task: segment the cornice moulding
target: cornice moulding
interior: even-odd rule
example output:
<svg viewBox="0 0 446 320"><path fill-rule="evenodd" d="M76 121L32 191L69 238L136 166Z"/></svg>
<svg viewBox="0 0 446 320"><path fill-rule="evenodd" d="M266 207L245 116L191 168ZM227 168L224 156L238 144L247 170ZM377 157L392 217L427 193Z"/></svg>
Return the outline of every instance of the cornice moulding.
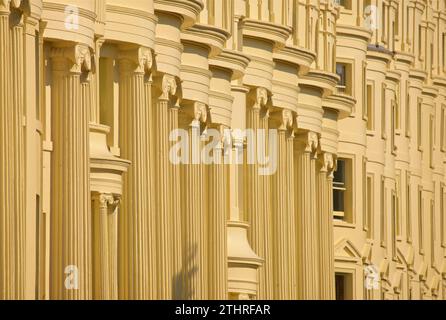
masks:
<svg viewBox="0 0 446 320"><path fill-rule="evenodd" d="M370 40L373 34L371 31L361 27L348 25L337 24L336 27L336 35L339 37L345 36L349 38L355 38L365 42L366 45Z"/></svg>
<svg viewBox="0 0 446 320"><path fill-rule="evenodd" d="M108 4L106 7L106 11L112 13L117 13L117 14L130 16L147 19L153 23L157 23L158 19L156 15L152 13L137 9Z"/></svg>
<svg viewBox="0 0 446 320"><path fill-rule="evenodd" d="M209 57L211 58L216 56L220 54L226 42L230 35L227 31L213 26L201 24L196 24L188 29L182 32L181 36L181 40L197 43L201 45L205 45L209 47Z"/></svg>
<svg viewBox="0 0 446 320"><path fill-rule="evenodd" d="M333 94L323 99L322 103L323 107L335 110L338 112L338 120L346 118L350 115L356 103L356 99L350 96L342 94Z"/></svg>
<svg viewBox="0 0 446 320"><path fill-rule="evenodd" d="M221 53L217 56L209 60L209 65L222 68L232 71L232 81L241 78L245 73L245 71L251 60L248 56L240 52L232 50L223 49Z"/></svg>
<svg viewBox="0 0 446 320"><path fill-rule="evenodd" d="M311 64L316 60L316 54L313 52L304 48L295 46L285 46L285 47L273 53L273 59L282 61L297 65L299 68L299 74L302 75L306 74L310 70Z"/></svg>
<svg viewBox="0 0 446 320"><path fill-rule="evenodd" d="M305 75L299 79L299 86L305 85L306 86L310 86L314 87L319 88L323 91L323 95L326 96L331 95L334 91L337 84L339 80L339 76L333 73L319 70L312 69Z"/></svg>
<svg viewBox="0 0 446 320"><path fill-rule="evenodd" d="M182 25L182 29L186 29L194 25L200 13L204 7L202 0L154 0L154 7L155 11L162 11L168 14L177 15L181 17L183 21Z"/></svg>
<svg viewBox="0 0 446 320"><path fill-rule="evenodd" d="M242 19L242 24L241 28L244 36L258 38L273 42L276 49L284 47L287 39L290 37L291 32L291 28L287 27L288 26L279 25L263 21L248 19Z"/></svg>

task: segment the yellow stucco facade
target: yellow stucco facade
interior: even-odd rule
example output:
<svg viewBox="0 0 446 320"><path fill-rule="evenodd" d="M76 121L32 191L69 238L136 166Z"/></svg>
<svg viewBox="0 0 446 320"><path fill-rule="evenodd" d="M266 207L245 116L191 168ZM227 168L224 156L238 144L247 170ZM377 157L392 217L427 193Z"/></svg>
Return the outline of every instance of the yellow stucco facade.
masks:
<svg viewBox="0 0 446 320"><path fill-rule="evenodd" d="M0 0L0 299L445 299L446 293L446 1L429 0Z"/></svg>

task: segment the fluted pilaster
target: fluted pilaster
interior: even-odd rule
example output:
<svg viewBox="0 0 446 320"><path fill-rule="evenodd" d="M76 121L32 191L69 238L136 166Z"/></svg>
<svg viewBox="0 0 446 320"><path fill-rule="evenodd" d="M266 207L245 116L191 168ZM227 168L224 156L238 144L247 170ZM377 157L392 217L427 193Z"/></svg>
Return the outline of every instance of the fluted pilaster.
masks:
<svg viewBox="0 0 446 320"><path fill-rule="evenodd" d="M207 118L207 106L196 101L193 105L185 108L190 108L191 121L188 127L189 147L189 162L182 167L181 179L182 191L183 217L182 223L183 255L183 286L182 296L186 299L206 299L208 290L207 273L207 247L206 240L208 236L206 226L207 222L205 216L206 199L205 194L205 181L204 177L205 169L201 159L201 145L202 123L205 123Z"/></svg>
<svg viewBox="0 0 446 320"><path fill-rule="evenodd" d="M91 271L91 220L89 182L89 153L88 122L89 116L86 104L82 103L81 86L80 78L83 71L90 71L91 59L89 48L82 45L76 45L72 47L58 48L54 47L51 52L53 67L52 110L52 138L54 146L54 151L52 157L52 179L51 184L52 194L57 194L57 197L52 197L51 218L51 265L50 294L52 299L90 299L92 294Z"/></svg>
<svg viewBox="0 0 446 320"><path fill-rule="evenodd" d="M121 156L131 162L128 172L124 177L123 190L122 211L119 216L119 255L121 256L119 268L119 298L126 299L150 299L154 294L154 288L150 280L150 274L155 270L150 270L151 260L155 258L151 245L148 240L150 235L154 230L152 215L150 209L151 191L149 187L151 182L149 155L149 128L150 118L149 114L150 102L145 91L146 87L145 82L149 80L146 74L151 70L152 58L150 49L141 47L136 49L121 51L119 61L120 77L119 81L120 107L120 138Z"/></svg>
<svg viewBox="0 0 446 320"><path fill-rule="evenodd" d="M323 153L320 157L320 162L317 186L318 213L317 218L318 223L319 246L320 250L318 263L320 272L319 273L320 281L319 285L320 299L327 300L332 300L335 298L334 281L335 277L334 266L334 253L333 230L332 192L332 185L334 165L334 158L332 154L328 153Z"/></svg>
<svg viewBox="0 0 446 320"><path fill-rule="evenodd" d="M25 277L25 195L23 191L25 189L24 134L23 118L24 114L24 84L23 61L24 56L23 39L23 16L9 16L9 0L0 5L0 45L2 49L0 55L0 162L0 262L0 299L19 299L24 297ZM21 1L16 1L11 5L18 6ZM10 20L13 25L10 29Z"/></svg>
<svg viewBox="0 0 446 320"><path fill-rule="evenodd" d="M296 166L297 196L297 215L296 222L297 228L296 232L297 236L297 273L298 299L316 299L319 297L318 292L318 266L317 262L318 256L318 245L317 236L318 232L316 212L316 163L315 154L318 144L318 137L316 133L312 132L308 132L299 137L297 144Z"/></svg>
<svg viewBox="0 0 446 320"><path fill-rule="evenodd" d="M290 278L291 272L289 263L291 242L289 238L291 236L289 226L290 221L289 215L294 213L289 211L290 206L288 193L292 190L288 190L288 155L287 151L288 145L287 141L288 129L292 127L293 120L291 111L287 110L283 110L272 114L272 119L278 121L278 149L277 147L278 160L277 173L273 176L272 189L272 215L273 251L272 258L274 262L273 268L274 288L274 298L280 300L291 299L292 282Z"/></svg>
<svg viewBox="0 0 446 320"><path fill-rule="evenodd" d="M273 288L272 258L270 244L271 234L269 191L269 182L270 176L260 176L260 167L257 158L257 147L255 142L251 147L250 151L255 158L254 164L245 164L247 186L246 199L246 212L251 228L249 234L249 241L252 245L254 250L265 262L263 266L259 268L259 299L267 299L272 298ZM246 127L253 130L253 135L256 136L260 129L268 129L268 112L266 108L268 100L268 93L266 89L262 88L256 88L250 93L252 102L247 108Z"/></svg>
<svg viewBox="0 0 446 320"><path fill-rule="evenodd" d="M180 298L179 293L181 290L181 277L178 275L181 270L181 217L179 203L179 187L180 183L179 178L179 169L177 165L172 164L169 158L170 143L169 138L171 131L178 128L178 109L175 103L174 98L177 88L176 80L174 76L166 74L156 77L156 94L157 98L153 112L154 116L154 121L153 126L155 150L154 160L156 164L156 253L158 266L159 270L163 270L157 277L158 298L163 299Z"/></svg>
<svg viewBox="0 0 446 320"><path fill-rule="evenodd" d="M93 283L93 295L94 299L103 300L118 300L118 270L117 266L118 260L117 241L117 229L118 225L116 208L119 202L119 197L115 197L111 194L96 194L92 197L94 210L93 215L93 270L94 274Z"/></svg>
<svg viewBox="0 0 446 320"><path fill-rule="evenodd" d="M209 203L208 207L209 231L208 230L209 237L208 246L209 266L208 270L209 280L209 294L208 298L214 300L222 300L227 299L228 295L227 282L227 236L226 223L228 216L228 190L227 186L228 182L228 172L224 162L224 143L223 128L220 129L221 133L220 140L214 150L214 163L209 166Z"/></svg>

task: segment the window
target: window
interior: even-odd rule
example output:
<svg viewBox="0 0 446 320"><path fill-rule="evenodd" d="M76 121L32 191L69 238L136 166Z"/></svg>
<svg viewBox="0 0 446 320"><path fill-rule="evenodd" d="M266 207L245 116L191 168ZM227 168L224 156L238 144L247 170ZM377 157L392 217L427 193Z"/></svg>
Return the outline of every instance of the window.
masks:
<svg viewBox="0 0 446 320"><path fill-rule="evenodd" d="M442 60L443 70L446 70L446 33L443 33L442 38Z"/></svg>
<svg viewBox="0 0 446 320"><path fill-rule="evenodd" d="M431 115L430 117L430 121L429 140L429 163L431 168L433 169L434 167L434 159L435 139L435 119L434 115Z"/></svg>
<svg viewBox="0 0 446 320"><path fill-rule="evenodd" d="M422 27L420 24L418 31L418 48L419 60L421 61L423 60L422 51Z"/></svg>
<svg viewBox="0 0 446 320"><path fill-rule="evenodd" d="M412 219L411 215L412 209L411 201L412 197L411 196L410 177L410 173L408 171L406 174L406 210L407 214L406 225L407 231L406 229L407 235L407 241L412 244Z"/></svg>
<svg viewBox="0 0 446 320"><path fill-rule="evenodd" d="M395 203L395 223L396 221L395 227L396 235L397 237L401 237L402 233L402 227L401 206L401 201L400 203L401 197L401 174L399 170L397 176L396 174L396 178Z"/></svg>
<svg viewBox="0 0 446 320"><path fill-rule="evenodd" d="M352 68L351 64L345 63L336 63L336 72L337 74L340 78L337 88L340 93L344 93L350 95L352 95Z"/></svg>
<svg viewBox="0 0 446 320"><path fill-rule="evenodd" d="M440 141L441 147L441 151L446 152L446 105L442 105L441 110L441 117L440 121L441 125L440 132L441 130L440 136L441 134L440 138L441 142Z"/></svg>
<svg viewBox="0 0 446 320"><path fill-rule="evenodd" d="M396 105L394 101L392 101L391 120L391 152L392 154L396 154L397 147L396 146L395 141L395 137L396 131L395 133L396 119L396 109L397 109Z"/></svg>
<svg viewBox="0 0 446 320"><path fill-rule="evenodd" d="M423 223L423 202L422 187L418 187L418 223L419 233L418 231L419 239L419 249L420 254L424 254L424 235L423 228L424 224Z"/></svg>
<svg viewBox="0 0 446 320"><path fill-rule="evenodd" d="M366 225L367 237L369 239L373 238L372 223L373 210L374 198L373 186L374 186L373 182L373 178L372 174L367 176L366 189L367 189L366 196L366 204L367 202L366 211L366 217L365 221Z"/></svg>
<svg viewBox="0 0 446 320"><path fill-rule="evenodd" d="M417 136L418 150L421 151L422 151L422 101L419 97L417 104Z"/></svg>
<svg viewBox="0 0 446 320"><path fill-rule="evenodd" d="M445 235L446 229L446 211L445 205L446 197L446 185L442 183L440 194L440 216L441 242L443 247L446 247L446 239Z"/></svg>
<svg viewBox="0 0 446 320"><path fill-rule="evenodd" d="M351 206L352 198L352 186L351 181L352 177L351 168L351 160L347 159L339 159L337 162L337 168L334 173L333 186L333 204L334 218L348 222L352 222L352 204Z"/></svg>
<svg viewBox="0 0 446 320"><path fill-rule="evenodd" d="M396 245L397 223L398 225L397 216L397 205L396 194L393 190L392 193L392 198L391 207L392 217L391 224L392 224L391 228L391 232L392 240L391 238L392 244L392 255L393 259L396 259Z"/></svg>
<svg viewBox="0 0 446 320"><path fill-rule="evenodd" d="M382 84L381 93L381 124L382 138L386 140L387 139L386 128L386 84L384 83Z"/></svg>
<svg viewBox="0 0 446 320"><path fill-rule="evenodd" d="M434 200L431 200L430 205L430 212L431 218L430 216L431 222L430 220L431 232L431 265L434 266L435 266L435 256L436 252L435 247L436 236L435 229L436 225L435 216L435 204Z"/></svg>
<svg viewBox="0 0 446 320"><path fill-rule="evenodd" d="M382 247L386 247L387 240L386 231L386 201L387 203L386 195L385 180L384 176L381 176L381 195L380 199L381 203L381 212L380 227L381 245Z"/></svg>
<svg viewBox="0 0 446 320"><path fill-rule="evenodd" d="M351 10L352 9L352 5L351 0L337 0L337 3L341 6L348 10Z"/></svg>
<svg viewBox="0 0 446 320"><path fill-rule="evenodd" d="M410 128L411 124L411 119L410 100L410 96L409 89L410 91L409 81L406 81L406 99L405 104L406 102L406 107L405 112L406 112L405 116L406 136L409 137L411 136Z"/></svg>
<svg viewBox="0 0 446 320"><path fill-rule="evenodd" d="M336 273L335 276L335 288L336 300L353 300L353 275L349 273Z"/></svg>
<svg viewBox="0 0 446 320"><path fill-rule="evenodd" d="M367 120L368 116L367 103L367 63L364 61L362 64L362 82L363 86L362 91L362 99L363 97L362 104L362 109L363 119Z"/></svg>
<svg viewBox="0 0 446 320"><path fill-rule="evenodd" d="M374 130L374 123L373 104L373 98L374 86L372 83L368 83L366 87L366 105L367 125L367 130L371 131Z"/></svg>

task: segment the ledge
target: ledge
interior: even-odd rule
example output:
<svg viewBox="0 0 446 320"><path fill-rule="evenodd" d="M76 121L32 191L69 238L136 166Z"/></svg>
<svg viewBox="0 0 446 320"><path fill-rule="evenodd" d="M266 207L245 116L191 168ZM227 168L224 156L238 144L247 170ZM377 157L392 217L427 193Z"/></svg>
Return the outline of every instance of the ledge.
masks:
<svg viewBox="0 0 446 320"><path fill-rule="evenodd" d="M336 86L339 81L339 76L333 73L324 71L311 69L310 71L299 80L299 87L301 85L314 87L322 89L324 96L330 96L334 91Z"/></svg>
<svg viewBox="0 0 446 320"><path fill-rule="evenodd" d="M426 79L427 75L428 74L424 71L420 69L415 68L411 68L409 72L409 78L418 80L422 82Z"/></svg>
<svg viewBox="0 0 446 320"><path fill-rule="evenodd" d="M446 77L444 76L435 76L431 78L433 79L432 80L434 85L437 86L441 87L446 88Z"/></svg>
<svg viewBox="0 0 446 320"><path fill-rule="evenodd" d="M425 95L433 97L431 98L436 98L438 95L438 88L435 87L430 85L424 85L422 88L422 94Z"/></svg>
<svg viewBox="0 0 446 320"><path fill-rule="evenodd" d="M183 21L182 25L182 29L186 29L194 25L201 11L203 10L204 6L201 0L154 0L154 7L155 11L162 11L170 14L177 15L181 16Z"/></svg>
<svg viewBox="0 0 446 320"><path fill-rule="evenodd" d="M373 33L365 28L360 27L356 26L337 24L336 27L336 35L339 36L347 36L348 38L352 38L352 37L363 41L367 43L369 42L371 38Z"/></svg>
<svg viewBox="0 0 446 320"><path fill-rule="evenodd" d="M210 50L209 57L215 57L221 53L226 42L230 35L227 31L213 26L201 24L196 24L188 29L184 31L181 35L181 40L193 42L201 44L208 46Z"/></svg>
<svg viewBox="0 0 446 320"><path fill-rule="evenodd" d="M374 59L383 61L387 63L391 60L394 54L394 53L383 47L371 44L367 46L367 59Z"/></svg>
<svg viewBox="0 0 446 320"><path fill-rule="evenodd" d="M291 28L285 26L262 21L250 19L243 19L241 28L244 36L259 38L269 41L273 42L276 49L284 47L287 40L290 36L291 32Z"/></svg>
<svg viewBox="0 0 446 320"><path fill-rule="evenodd" d="M273 59L288 62L299 66L299 75L303 75L307 74L310 70L311 64L316 60L316 54L313 52L304 48L295 46L286 46L273 54Z"/></svg>
<svg viewBox="0 0 446 320"><path fill-rule="evenodd" d="M220 54L209 61L209 64L212 66L218 67L230 70L232 71L232 80L238 79L244 76L246 68L247 68L251 60L248 56L240 52L232 50L224 49Z"/></svg>
<svg viewBox="0 0 446 320"><path fill-rule="evenodd" d="M333 94L323 99L322 104L323 108L327 108L335 110L338 112L338 120L341 120L350 116L354 107L356 103L356 99L348 95L342 94Z"/></svg>
<svg viewBox="0 0 446 320"><path fill-rule="evenodd" d="M414 55L405 52L397 51L394 55L395 62L402 63L409 65L409 66L413 64L415 59Z"/></svg>
<svg viewBox="0 0 446 320"><path fill-rule="evenodd" d="M386 80L389 80L397 83L398 82L400 81L401 77L401 73L399 71L393 70L388 70L386 73Z"/></svg>

